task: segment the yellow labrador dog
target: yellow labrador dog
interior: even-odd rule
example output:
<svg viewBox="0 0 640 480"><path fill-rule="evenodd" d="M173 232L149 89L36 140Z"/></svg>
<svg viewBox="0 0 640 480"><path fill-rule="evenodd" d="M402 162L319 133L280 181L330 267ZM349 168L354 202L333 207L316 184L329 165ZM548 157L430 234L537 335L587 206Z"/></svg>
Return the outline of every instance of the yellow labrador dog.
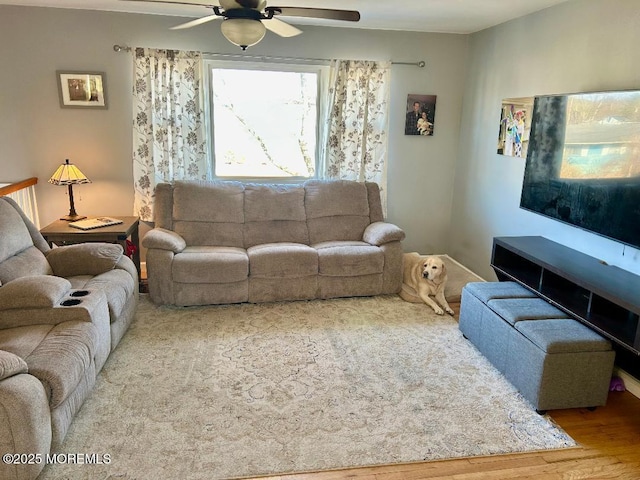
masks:
<svg viewBox="0 0 640 480"><path fill-rule="evenodd" d="M403 259L404 265L403 282L414 290L422 300L434 310L436 314L442 315L445 311L453 316L454 312L448 304L444 294L447 278L446 266L441 258L437 256L421 256L414 253L412 254L405 254ZM435 302L431 297L435 297Z"/></svg>

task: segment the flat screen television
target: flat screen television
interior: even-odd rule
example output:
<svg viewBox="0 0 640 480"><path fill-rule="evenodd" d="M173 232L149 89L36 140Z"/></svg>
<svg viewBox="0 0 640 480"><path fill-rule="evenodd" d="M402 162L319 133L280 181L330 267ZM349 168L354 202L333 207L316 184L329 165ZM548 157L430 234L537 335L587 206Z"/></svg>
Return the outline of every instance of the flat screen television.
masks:
<svg viewBox="0 0 640 480"><path fill-rule="evenodd" d="M595 233L640 249L640 91L619 91L535 97L520 207L525 209Z"/></svg>

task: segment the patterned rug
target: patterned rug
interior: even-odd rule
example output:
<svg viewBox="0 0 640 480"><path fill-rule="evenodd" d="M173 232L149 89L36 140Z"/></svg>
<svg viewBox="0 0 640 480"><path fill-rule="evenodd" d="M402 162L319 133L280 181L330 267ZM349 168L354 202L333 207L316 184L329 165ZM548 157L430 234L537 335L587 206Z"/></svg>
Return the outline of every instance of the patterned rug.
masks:
<svg viewBox="0 0 640 480"><path fill-rule="evenodd" d="M546 417L541 417L461 335L454 317L436 315L424 305L408 303L395 296L319 301L180 308L154 306L143 294L136 320L101 372L96 387L74 421L60 453L110 454L108 465L50 465L40 478L205 479L251 476L562 448L576 445L574 441Z"/></svg>

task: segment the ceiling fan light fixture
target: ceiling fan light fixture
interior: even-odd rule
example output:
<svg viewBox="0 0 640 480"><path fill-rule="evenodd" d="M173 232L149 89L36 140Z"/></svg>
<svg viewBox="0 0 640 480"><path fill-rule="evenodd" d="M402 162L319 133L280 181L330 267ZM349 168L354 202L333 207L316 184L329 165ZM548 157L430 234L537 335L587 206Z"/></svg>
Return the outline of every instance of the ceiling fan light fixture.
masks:
<svg viewBox="0 0 640 480"><path fill-rule="evenodd" d="M244 50L248 47L257 44L264 38L266 31L265 27L260 20L249 19L245 18L228 18L222 21L221 30L226 39L232 43L239 46Z"/></svg>

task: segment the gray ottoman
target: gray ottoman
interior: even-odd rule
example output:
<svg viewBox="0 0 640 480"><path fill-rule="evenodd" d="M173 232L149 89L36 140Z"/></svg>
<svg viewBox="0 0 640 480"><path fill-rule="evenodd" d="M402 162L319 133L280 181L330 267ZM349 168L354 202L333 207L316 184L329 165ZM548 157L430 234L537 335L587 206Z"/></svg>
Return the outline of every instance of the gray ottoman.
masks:
<svg viewBox="0 0 640 480"><path fill-rule="evenodd" d="M554 409L601 406L606 404L613 367L615 354L611 347L610 342L577 321L569 319L552 319L541 321L520 321L515 324L515 331L507 355L509 359L504 373L507 378L539 412Z"/></svg>
<svg viewBox="0 0 640 480"><path fill-rule="evenodd" d="M479 343L481 334L483 330L482 325L482 319L483 313L486 309L487 302L494 299L517 298L538 298L535 294L515 282L472 282L466 284L462 290L461 301L461 307L459 319L459 328L465 337L475 344Z"/></svg>
<svg viewBox="0 0 640 480"><path fill-rule="evenodd" d="M525 288L513 282L483 282L467 284L462 292L459 327L464 335L522 394L539 412L554 409L584 407L595 407L606 403L615 354L608 341Z"/></svg>
<svg viewBox="0 0 640 480"><path fill-rule="evenodd" d="M494 366L504 374L507 366L512 360L513 352L509 352L509 346L515 334L514 327L518 322L525 320L536 321L536 320L570 318L561 311L539 297L533 298L512 298L492 299L488 301L483 312L482 325L482 330L476 347L481 351Z"/></svg>

